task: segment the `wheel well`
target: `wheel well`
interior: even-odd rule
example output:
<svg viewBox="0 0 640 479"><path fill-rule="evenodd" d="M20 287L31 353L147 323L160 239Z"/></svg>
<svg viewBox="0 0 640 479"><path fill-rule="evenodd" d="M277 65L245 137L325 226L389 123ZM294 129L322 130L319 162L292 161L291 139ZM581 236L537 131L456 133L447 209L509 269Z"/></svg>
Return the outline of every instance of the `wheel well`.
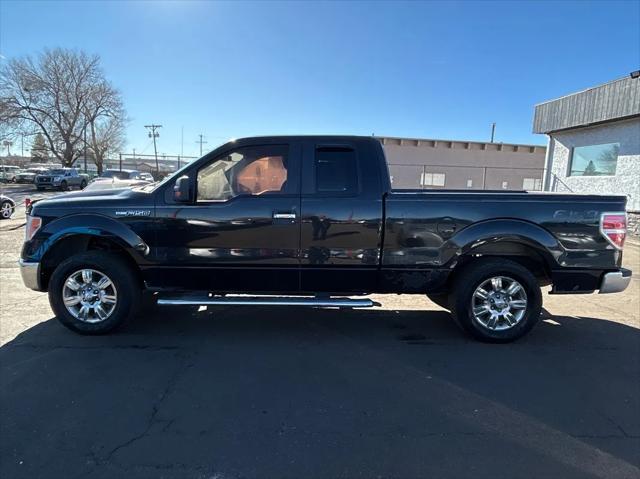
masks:
<svg viewBox="0 0 640 479"><path fill-rule="evenodd" d="M470 252L459 257L458 263L454 269L453 273L449 279L448 284L452 284L454 277L462 271L468 265L483 258L498 257L511 260L530 270L538 280L539 284L543 286L551 284L551 272L548 264L544 257L534 248L525 244L514 242L496 242L486 244L475 248Z"/></svg>
<svg viewBox="0 0 640 479"><path fill-rule="evenodd" d="M50 278L58 264L76 254L88 251L107 251L111 253L115 253L128 263L131 268L136 274L141 285L143 285L143 282L139 267L128 252L120 245L116 242L106 238L91 235L78 234L66 237L56 242L45 254L41 262L41 268L42 280L44 289L48 288L48 283Z"/></svg>

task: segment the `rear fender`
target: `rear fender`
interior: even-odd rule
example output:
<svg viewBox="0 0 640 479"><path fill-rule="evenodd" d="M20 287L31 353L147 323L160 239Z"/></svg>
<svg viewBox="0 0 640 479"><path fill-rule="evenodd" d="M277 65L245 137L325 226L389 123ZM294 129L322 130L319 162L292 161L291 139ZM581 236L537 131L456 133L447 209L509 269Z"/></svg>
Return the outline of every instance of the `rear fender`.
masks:
<svg viewBox="0 0 640 479"><path fill-rule="evenodd" d="M497 219L474 224L462 230L449 239L443 247L442 259L444 264L456 264L459 257L471 254L481 246L503 242L521 244L535 250L545 261L547 268L552 269L557 266L565 252L564 248L552 234L543 228L535 224L520 220L506 219Z"/></svg>

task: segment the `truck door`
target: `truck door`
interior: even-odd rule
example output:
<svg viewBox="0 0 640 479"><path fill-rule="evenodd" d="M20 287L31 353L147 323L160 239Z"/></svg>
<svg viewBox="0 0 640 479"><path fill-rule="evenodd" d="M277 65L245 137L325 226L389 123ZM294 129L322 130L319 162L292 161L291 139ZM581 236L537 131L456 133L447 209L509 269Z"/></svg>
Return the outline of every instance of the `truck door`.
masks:
<svg viewBox="0 0 640 479"><path fill-rule="evenodd" d="M333 140L329 143L309 141L303 147L301 250L301 290L307 292L342 293L353 293L374 291L377 285L382 213L382 196L377 162L366 162L372 153L370 142L352 139L344 141Z"/></svg>
<svg viewBox="0 0 640 479"><path fill-rule="evenodd" d="M156 277L161 284L202 290L236 292L260 292L299 291L300 193L300 146L291 144L267 144L236 147L191 170L188 175L195 183L195 202L191 204L172 204L165 194L165 203L157 205L156 214L158 223L155 253L157 265L156 271L146 277Z"/></svg>

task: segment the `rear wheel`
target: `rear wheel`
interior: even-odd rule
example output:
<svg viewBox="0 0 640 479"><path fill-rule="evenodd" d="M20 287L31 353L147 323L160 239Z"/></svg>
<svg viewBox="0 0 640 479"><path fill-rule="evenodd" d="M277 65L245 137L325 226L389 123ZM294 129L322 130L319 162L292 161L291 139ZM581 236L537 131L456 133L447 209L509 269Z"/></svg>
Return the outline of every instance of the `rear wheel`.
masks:
<svg viewBox="0 0 640 479"><path fill-rule="evenodd" d="M83 190L87 185L87 181L83 179L80 184L80 189Z"/></svg>
<svg viewBox="0 0 640 479"><path fill-rule="evenodd" d="M542 304L541 292L536 278L531 272L519 264L510 260L489 258L470 265L456 279L453 290L452 307L452 314L460 326L479 340L490 342L510 342L527 334L539 321Z"/></svg>
<svg viewBox="0 0 640 479"><path fill-rule="evenodd" d="M122 325L134 314L139 305L140 289L135 273L130 266L117 255L104 252L91 251L74 256L60 264L53 273L49 285L49 298L51 306L59 321L68 328L82 334L104 334Z"/></svg>

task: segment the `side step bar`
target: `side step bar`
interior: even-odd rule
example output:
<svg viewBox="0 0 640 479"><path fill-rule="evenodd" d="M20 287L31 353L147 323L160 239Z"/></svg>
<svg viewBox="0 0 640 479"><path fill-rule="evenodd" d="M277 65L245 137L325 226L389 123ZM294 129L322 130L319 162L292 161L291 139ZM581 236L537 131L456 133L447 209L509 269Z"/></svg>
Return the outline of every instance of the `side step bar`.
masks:
<svg viewBox="0 0 640 479"><path fill-rule="evenodd" d="M365 308L381 305L369 299L361 299L318 297L279 297L257 296L206 296L182 295L173 297L162 297L157 300L157 305L187 305L196 306L219 305L250 306L295 306L318 307L359 308Z"/></svg>

